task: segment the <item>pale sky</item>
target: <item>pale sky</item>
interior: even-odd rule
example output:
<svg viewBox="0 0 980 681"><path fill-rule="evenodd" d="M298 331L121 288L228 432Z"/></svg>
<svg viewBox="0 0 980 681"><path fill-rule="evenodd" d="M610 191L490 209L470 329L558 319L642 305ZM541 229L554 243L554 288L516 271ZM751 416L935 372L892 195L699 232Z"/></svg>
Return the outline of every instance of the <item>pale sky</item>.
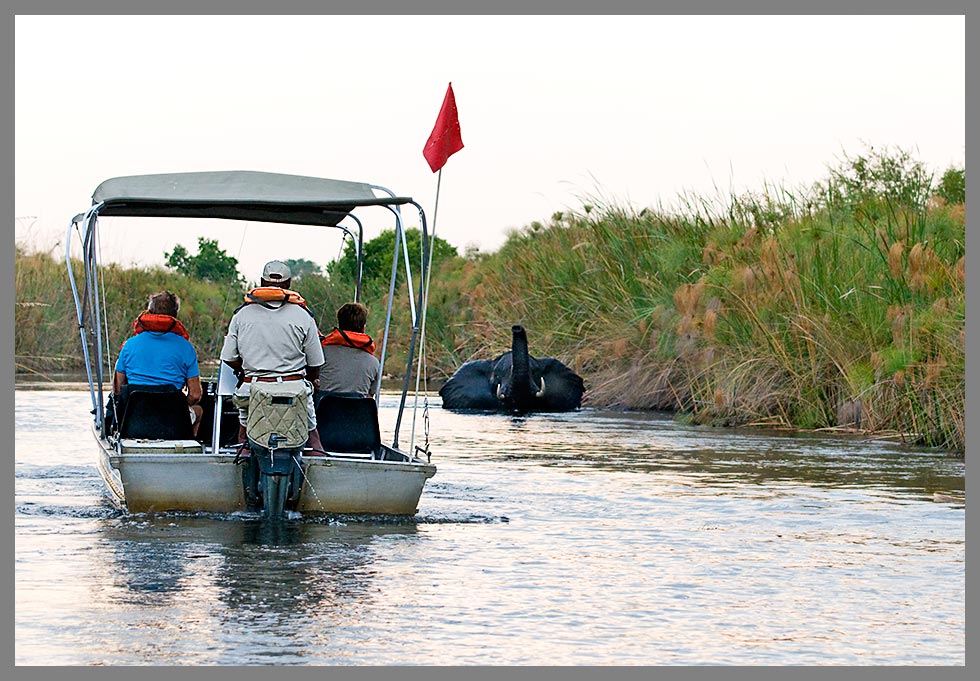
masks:
<svg viewBox="0 0 980 681"><path fill-rule="evenodd" d="M507 233L596 197L638 208L673 203L681 193L721 198L772 183L796 187L824 178L828 167L871 146L904 148L938 175L951 165L965 164L965 21L963 16L820 16L452 17L16 16L15 59L16 238L46 249L62 241L71 217L89 207L93 190L106 178L134 174L237 169L298 174L375 183L416 199L433 219L436 179L421 155L449 82L453 84L465 148L450 158L444 169L435 233L463 251L469 244L491 252L505 241ZM164 227L152 222L137 238L104 239L104 254L123 262L156 263L178 242L195 252L197 235L216 238L251 280L269 257L306 258L322 264L337 256L336 236L287 242L258 228L200 223Z"/></svg>

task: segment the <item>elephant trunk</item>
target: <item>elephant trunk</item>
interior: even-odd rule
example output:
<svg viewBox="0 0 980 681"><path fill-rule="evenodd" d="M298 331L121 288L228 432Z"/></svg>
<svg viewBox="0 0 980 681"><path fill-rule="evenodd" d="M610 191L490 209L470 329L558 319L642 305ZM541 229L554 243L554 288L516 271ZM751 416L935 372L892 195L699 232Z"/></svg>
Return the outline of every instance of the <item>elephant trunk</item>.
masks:
<svg viewBox="0 0 980 681"><path fill-rule="evenodd" d="M512 330L512 368L511 385L512 399L519 400L529 396L539 397L543 392L544 385L539 387L534 381L531 371L527 337L525 329L519 325L513 325Z"/></svg>
<svg viewBox="0 0 980 681"><path fill-rule="evenodd" d="M525 329L519 325L513 325L512 330L512 384L515 388L519 386L526 386L530 381L530 368L527 337Z"/></svg>

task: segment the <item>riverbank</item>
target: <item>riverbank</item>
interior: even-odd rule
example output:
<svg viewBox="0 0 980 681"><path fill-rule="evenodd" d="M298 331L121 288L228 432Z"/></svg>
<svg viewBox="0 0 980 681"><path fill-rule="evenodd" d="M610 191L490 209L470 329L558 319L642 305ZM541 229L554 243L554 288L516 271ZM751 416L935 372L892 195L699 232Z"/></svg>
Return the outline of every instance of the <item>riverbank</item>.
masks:
<svg viewBox="0 0 980 681"><path fill-rule="evenodd" d="M78 391L85 390L87 391L89 387L87 382L69 381L61 382L19 381L15 381L14 390L30 390L34 391L39 390Z"/></svg>
<svg viewBox="0 0 980 681"><path fill-rule="evenodd" d="M848 427L837 426L810 430L767 424L749 424L741 426L718 427L723 431L737 434L755 433L759 435L787 436L818 435L830 436L836 439L875 442L888 442L898 444L914 444L918 438L914 435L892 432L874 432ZM15 391L88 391L90 384L85 380L55 380L51 379L42 381L25 376L15 378ZM610 406L586 405L584 409L612 412L632 413L641 412L653 413L657 410L633 410L622 407ZM391 380L382 389L382 395L401 395L401 380ZM439 400L438 388L430 385L430 390L420 393ZM672 417L682 422L687 421L682 414L674 413Z"/></svg>
<svg viewBox="0 0 980 681"><path fill-rule="evenodd" d="M64 380L39 380L33 377L15 377L15 390L57 390L62 391L89 390L89 385L86 378L83 376L79 378ZM382 393L388 394L401 393L401 381L383 381L382 388ZM438 387L434 388L430 385L427 395L438 395Z"/></svg>

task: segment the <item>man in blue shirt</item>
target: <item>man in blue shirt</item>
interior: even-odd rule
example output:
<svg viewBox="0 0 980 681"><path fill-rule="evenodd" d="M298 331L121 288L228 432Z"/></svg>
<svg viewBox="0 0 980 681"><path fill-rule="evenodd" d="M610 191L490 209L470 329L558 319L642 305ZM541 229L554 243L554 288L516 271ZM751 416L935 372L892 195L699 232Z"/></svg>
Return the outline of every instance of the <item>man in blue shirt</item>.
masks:
<svg viewBox="0 0 980 681"><path fill-rule="evenodd" d="M186 395L190 419L195 437L204 411L198 403L203 395L196 352L183 325L176 319L179 308L179 301L176 295L169 291L161 291L150 296L146 311L141 314L134 323L134 335L124 343L116 363L113 390L118 399L124 385L171 385L177 390L187 389Z"/></svg>

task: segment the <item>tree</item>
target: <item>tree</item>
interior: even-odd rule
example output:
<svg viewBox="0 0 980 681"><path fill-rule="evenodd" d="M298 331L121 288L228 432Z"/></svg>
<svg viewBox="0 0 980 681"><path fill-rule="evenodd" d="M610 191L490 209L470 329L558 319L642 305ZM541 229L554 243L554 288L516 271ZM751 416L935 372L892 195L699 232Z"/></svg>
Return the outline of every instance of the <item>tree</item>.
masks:
<svg viewBox="0 0 980 681"><path fill-rule="evenodd" d="M387 290L391 272L391 260L394 248L395 232L392 228L384 231L375 238L365 243L363 247L363 263L362 288L368 296L375 295L383 295ZM356 255L354 241L347 241L341 258L326 265L327 272L332 280L346 283L355 281ZM404 233L412 266L413 280L417 283L419 274L421 255L420 249L421 233L419 229L411 228ZM450 258L458 257L457 249L441 238L436 237L430 260L436 265ZM399 269L396 282L404 282L404 264L402 260L402 246L399 250Z"/></svg>
<svg viewBox="0 0 980 681"><path fill-rule="evenodd" d="M305 275L321 275L321 267L315 263L307 259L287 259L285 262L289 268L294 280L300 279Z"/></svg>
<svg viewBox="0 0 980 681"><path fill-rule="evenodd" d="M168 267L188 276L217 283L234 284L244 286L244 279L237 270L238 263L237 259L229 255L223 250L219 248L216 240L198 237L198 254L190 255L186 248L180 244L176 245L172 251L165 254L165 263Z"/></svg>
<svg viewBox="0 0 980 681"><path fill-rule="evenodd" d="M937 195L945 199L948 204L960 204L965 203L965 168L960 168L950 167L943 175L939 181L936 191Z"/></svg>

